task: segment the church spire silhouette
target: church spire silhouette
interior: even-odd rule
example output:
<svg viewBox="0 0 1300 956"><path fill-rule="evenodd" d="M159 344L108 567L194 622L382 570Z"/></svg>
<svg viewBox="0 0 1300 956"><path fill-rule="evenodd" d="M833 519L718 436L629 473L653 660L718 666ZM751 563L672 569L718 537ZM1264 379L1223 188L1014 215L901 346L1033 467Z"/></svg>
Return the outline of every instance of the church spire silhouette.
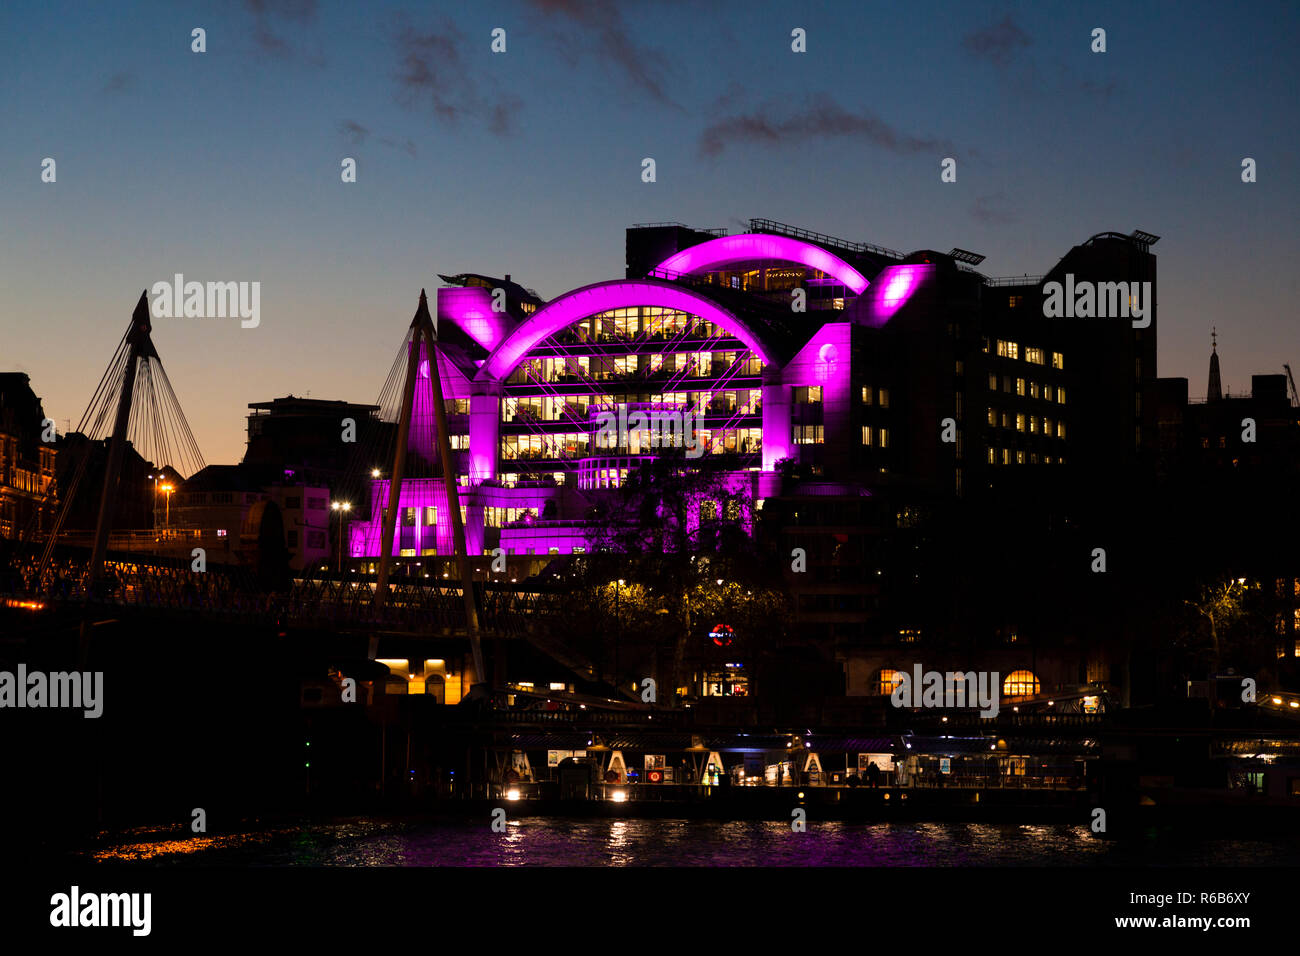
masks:
<svg viewBox="0 0 1300 956"><path fill-rule="evenodd" d="M1217 327L1213 327L1212 332L1212 353L1210 358L1208 388L1207 393L1207 401L1217 401L1222 400L1222 393L1219 360L1217 353Z"/></svg>

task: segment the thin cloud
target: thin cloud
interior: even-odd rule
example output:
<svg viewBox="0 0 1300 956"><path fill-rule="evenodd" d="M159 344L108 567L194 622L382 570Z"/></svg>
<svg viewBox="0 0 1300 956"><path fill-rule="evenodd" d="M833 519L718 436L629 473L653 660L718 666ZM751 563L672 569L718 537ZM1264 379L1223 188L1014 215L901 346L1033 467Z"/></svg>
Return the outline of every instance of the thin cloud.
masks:
<svg viewBox="0 0 1300 956"><path fill-rule="evenodd" d="M314 22L318 13L317 0L244 0L244 8L254 16L253 37L261 52L274 56L287 59L294 57L294 49L284 34L291 34ZM323 58L317 54L309 58L316 65L323 63Z"/></svg>
<svg viewBox="0 0 1300 956"><path fill-rule="evenodd" d="M975 56L987 59L1000 68L1008 66L1015 58L1019 51L1031 45L1030 37L1013 21L1011 14L1007 14L1002 21L981 30L971 32L963 38L963 46Z"/></svg>
<svg viewBox="0 0 1300 956"><path fill-rule="evenodd" d="M413 158L417 156L417 150L416 145L410 138L400 142L394 139L384 137L379 139L380 143L388 147L408 153Z"/></svg>
<svg viewBox="0 0 1300 956"><path fill-rule="evenodd" d="M987 224L1009 224L1017 222L1019 218L1017 213L1011 208L1004 193L997 193L977 197L970 210L971 216L978 221Z"/></svg>
<svg viewBox="0 0 1300 956"><path fill-rule="evenodd" d="M758 145L778 146L805 143L811 139L847 138L862 140L888 152L907 155L933 151L955 152L952 142L944 139L903 133L869 110L855 112L844 109L829 97L818 97L810 108L794 111L783 117L778 114L775 107L766 107L720 120L706 127L699 139L700 154L715 157L731 146Z"/></svg>
<svg viewBox="0 0 1300 956"><path fill-rule="evenodd" d="M608 0L525 0L545 19L550 37L566 60L573 65L587 55L593 56L607 68L620 75L633 87L648 95L657 102L678 109L682 108L669 94L661 78L673 72L666 52L643 44L637 40L635 31L628 27L618 6ZM552 25L561 18L580 29L583 35Z"/></svg>
<svg viewBox="0 0 1300 956"><path fill-rule="evenodd" d="M360 145L364 143L369 134L369 130L365 127L351 120L346 120L340 123L340 131L353 145Z"/></svg>
<svg viewBox="0 0 1300 956"><path fill-rule="evenodd" d="M399 103L411 109L428 108L444 123L454 125L464 120L482 121L493 133L504 134L511 131L523 102L512 94L500 92L492 83L486 91L466 66L461 54L466 42L462 33L449 21L444 21L441 27L425 31L415 30L403 17L398 23L395 40L398 68L396 79Z"/></svg>
<svg viewBox="0 0 1300 956"><path fill-rule="evenodd" d="M107 93L117 93L128 92L136 87L136 74L128 71L113 73L104 83L102 90Z"/></svg>

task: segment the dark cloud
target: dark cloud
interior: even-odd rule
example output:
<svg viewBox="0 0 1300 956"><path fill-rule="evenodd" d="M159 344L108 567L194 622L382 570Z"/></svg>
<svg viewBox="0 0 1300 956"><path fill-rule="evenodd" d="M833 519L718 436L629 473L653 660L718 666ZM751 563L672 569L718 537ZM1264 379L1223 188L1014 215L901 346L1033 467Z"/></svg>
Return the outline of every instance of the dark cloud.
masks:
<svg viewBox="0 0 1300 956"><path fill-rule="evenodd" d="M136 87L136 75L131 72L118 72L111 75L105 82L103 86L103 92L110 93L128 92Z"/></svg>
<svg viewBox="0 0 1300 956"><path fill-rule="evenodd" d="M1016 25L1009 13L1002 21L989 27L967 34L963 40L963 45L975 56L987 59L999 67L1004 67L1010 64L1020 50L1030 45L1031 41L1027 34Z"/></svg>
<svg viewBox="0 0 1300 956"><path fill-rule="evenodd" d="M621 75L632 86L661 104L681 109L668 93L661 78L673 72L667 52L639 43L634 30L627 26L617 4L604 0L525 0L545 19L547 32L563 57L571 64L576 64L585 56L592 56L613 72ZM558 24L562 20L581 29L581 35Z"/></svg>
<svg viewBox="0 0 1300 956"><path fill-rule="evenodd" d="M395 42L398 66L396 77L399 103L410 108L428 108L444 123L455 124L463 120L483 121L493 133L504 134L511 130L523 102L515 95L499 91L494 84L480 82L466 64L461 54L467 43L462 33L447 20L438 28L423 31L415 29L404 18L398 21Z"/></svg>
<svg viewBox="0 0 1300 956"><path fill-rule="evenodd" d="M790 110L783 116L771 105L711 123L701 134L699 148L702 155L717 156L731 146L752 144L776 146L803 143L811 139L846 138L862 140L887 151L899 154L913 154L931 151L955 152L953 146L948 140L902 133L868 110L854 112L844 109L828 96L820 96L806 108Z"/></svg>
<svg viewBox="0 0 1300 956"><path fill-rule="evenodd" d="M1008 224L1017 222L1019 217L1010 206L1004 193L997 193L977 197L971 208L970 212L973 218L980 222L990 224Z"/></svg>

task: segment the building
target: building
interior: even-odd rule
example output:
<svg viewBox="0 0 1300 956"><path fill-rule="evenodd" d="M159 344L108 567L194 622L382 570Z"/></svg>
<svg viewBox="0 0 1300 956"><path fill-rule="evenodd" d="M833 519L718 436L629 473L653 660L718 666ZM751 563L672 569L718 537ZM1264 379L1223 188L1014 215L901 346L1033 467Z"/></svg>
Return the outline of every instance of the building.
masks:
<svg viewBox="0 0 1300 956"><path fill-rule="evenodd" d="M161 532L163 540L171 542L187 556L192 547L204 547L209 563L254 565L257 548L265 546L264 531L281 533L289 567L297 572L312 566L327 566L330 559L330 489L289 479L263 485L254 471L241 465L214 465L205 467L183 483L173 496L167 521Z"/></svg>
<svg viewBox="0 0 1300 956"><path fill-rule="evenodd" d="M21 372L0 373L0 538L23 538L49 533L58 511L58 500L54 490L56 471L56 448L52 442L43 440L43 435L52 434L52 423L46 419L41 401L31 388L29 376Z"/></svg>
<svg viewBox="0 0 1300 956"><path fill-rule="evenodd" d="M745 499L733 517L751 534L766 524L777 552L805 549L809 572L787 575L802 631L843 662L912 641L955 638L976 625L938 574L943 558L933 536L957 514L1036 500L1011 534L1057 528L1091 500L1066 491L1143 467L1155 438L1156 273L1152 234L1102 233L1075 247L1041 277L990 278L974 270L984 257L959 249L905 253L756 219L739 235L660 222L627 229L626 277L578 288L546 302L511 280L479 275L447 277L436 298L442 384L469 554L560 555L585 553L597 545L604 506L642 463L671 454L714 470L727 493ZM430 470L403 481L393 552L406 560L453 553L427 387L416 391L408 448ZM378 554L389 481L381 476L350 524L350 558L372 560ZM997 646L1036 643L1025 620L980 620ZM1092 669L1082 648L1060 668L1080 684ZM1048 317L1051 297L1070 302L1061 317ZM709 521L714 504L701 500L695 522Z"/></svg>

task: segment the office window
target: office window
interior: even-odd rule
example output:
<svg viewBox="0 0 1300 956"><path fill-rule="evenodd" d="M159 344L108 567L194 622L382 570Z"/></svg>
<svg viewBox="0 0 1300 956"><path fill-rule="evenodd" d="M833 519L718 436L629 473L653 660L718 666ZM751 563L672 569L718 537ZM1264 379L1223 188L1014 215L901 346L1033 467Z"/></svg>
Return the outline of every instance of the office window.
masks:
<svg viewBox="0 0 1300 956"><path fill-rule="evenodd" d="M1063 369L1063 354L1059 352L1052 352L1052 367L1056 369Z"/></svg>
<svg viewBox="0 0 1300 956"><path fill-rule="evenodd" d="M1026 416L1022 413L1016 413L1016 430L1023 433L1026 429Z"/></svg>
<svg viewBox="0 0 1300 956"><path fill-rule="evenodd" d="M987 460L990 465L996 464L996 449L990 446L987 450Z"/></svg>
<svg viewBox="0 0 1300 956"><path fill-rule="evenodd" d="M1029 416L1028 422L1030 433L1037 434L1039 430L1039 420L1038 416Z"/></svg>
<svg viewBox="0 0 1300 956"><path fill-rule="evenodd" d="M882 427L879 428L877 433L878 441L878 447L883 448L888 447L888 429ZM820 432L821 426L817 426Z"/></svg>
<svg viewBox="0 0 1300 956"><path fill-rule="evenodd" d="M823 443L823 425L796 425L794 429L794 435L796 444L814 444Z"/></svg>
<svg viewBox="0 0 1300 956"><path fill-rule="evenodd" d="M1016 463L1022 465L1026 463L1026 453L1023 451L1016 451Z"/></svg>
<svg viewBox="0 0 1300 956"><path fill-rule="evenodd" d="M890 403L889 390L883 387L878 389L878 405L883 408L888 408Z"/></svg>
<svg viewBox="0 0 1300 956"><path fill-rule="evenodd" d="M1016 395L1023 397L1026 395L1026 380L1023 378L1016 378Z"/></svg>
<svg viewBox="0 0 1300 956"><path fill-rule="evenodd" d="M1001 428L1011 428L1011 420L1010 413L1004 411L1001 415Z"/></svg>
<svg viewBox="0 0 1300 956"><path fill-rule="evenodd" d="M1029 386L1029 397L1037 400L1040 396L1040 388L1038 383L1031 380L1028 384Z"/></svg>
<svg viewBox="0 0 1300 956"><path fill-rule="evenodd" d="M995 391L998 389L998 376L992 372L988 374L989 389Z"/></svg>
<svg viewBox="0 0 1300 956"><path fill-rule="evenodd" d="M863 404L869 405L873 404L873 386L864 386L861 391L862 393L862 400Z"/></svg>
<svg viewBox="0 0 1300 956"><path fill-rule="evenodd" d="M1049 384L1044 384L1042 396L1044 400L1050 402L1054 400L1054 395L1053 386Z"/></svg>
<svg viewBox="0 0 1300 956"><path fill-rule="evenodd" d="M1003 448L1001 451L1001 463L1004 465L1009 465L1011 460L1010 453L1010 449Z"/></svg>
<svg viewBox="0 0 1300 956"><path fill-rule="evenodd" d="M1056 390L1056 400L1058 404L1066 404L1065 388L1059 386Z"/></svg>
<svg viewBox="0 0 1300 956"><path fill-rule="evenodd" d="M866 425L862 427L862 445L870 447L872 444L872 426Z"/></svg>
<svg viewBox="0 0 1300 956"><path fill-rule="evenodd" d="M1066 430L1064 421L1057 422L1057 428L1056 437L1063 439L1066 437Z"/></svg>
<svg viewBox="0 0 1300 956"><path fill-rule="evenodd" d="M991 407L987 407L987 424L991 427L996 427L997 423L997 416L995 410Z"/></svg>
<svg viewBox="0 0 1300 956"><path fill-rule="evenodd" d="M1003 376L1003 390L1008 393L1012 393L1013 387L1012 378L1009 376Z"/></svg>
<svg viewBox="0 0 1300 956"><path fill-rule="evenodd" d="M1044 351L1040 348L1029 348L1027 347L1025 351L1025 360L1031 363L1041 365L1045 364Z"/></svg>

